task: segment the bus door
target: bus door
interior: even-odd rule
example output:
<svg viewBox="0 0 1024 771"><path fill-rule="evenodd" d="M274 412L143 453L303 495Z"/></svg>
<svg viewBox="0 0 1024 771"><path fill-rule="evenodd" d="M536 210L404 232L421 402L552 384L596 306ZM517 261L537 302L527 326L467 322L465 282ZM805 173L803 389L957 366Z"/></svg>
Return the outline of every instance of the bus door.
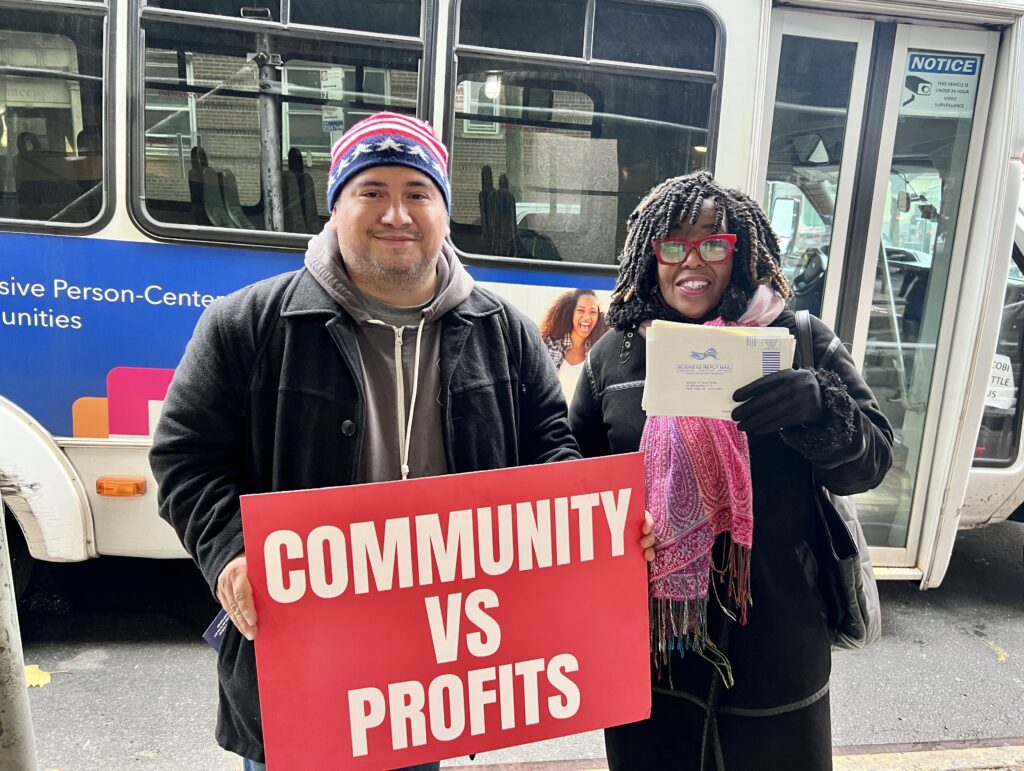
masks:
<svg viewBox="0 0 1024 771"><path fill-rule="evenodd" d="M880 487L856 498L875 565L891 577L925 578L941 528L956 530L956 489L950 487L956 457L964 476L971 460L960 447L975 440L959 436L967 400L964 386L955 394L947 376L973 353L955 330L980 322L957 305L965 270L984 271L989 233L975 234L971 226L975 201L995 179L978 179L1000 36L999 32L900 23L779 9L773 13L767 120L764 138L764 203L781 238L785 271L794 289L794 305L823 317L847 343L895 431L894 466Z"/></svg>

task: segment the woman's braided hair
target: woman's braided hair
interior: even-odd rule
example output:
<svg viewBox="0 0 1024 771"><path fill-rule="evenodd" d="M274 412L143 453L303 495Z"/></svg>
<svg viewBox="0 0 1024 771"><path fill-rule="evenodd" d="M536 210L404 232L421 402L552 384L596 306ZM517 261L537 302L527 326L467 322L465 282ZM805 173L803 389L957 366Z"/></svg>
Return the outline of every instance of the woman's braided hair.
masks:
<svg viewBox="0 0 1024 771"><path fill-rule="evenodd" d="M786 300L791 296L790 288L781 268L781 256L777 238L764 212L756 202L740 191L721 187L706 170L668 179L656 186L646 195L627 220L628 229L617 280L607 315L608 324L622 331L643 321L664 315L664 302L660 296L656 273L657 267L652 241L669 237L670 231L680 223L696 224L704 201L709 198L714 200L717 230L721 230L723 222L736 238L730 282L721 297L718 313L724 321L736 321L743 315L758 285L767 284Z"/></svg>

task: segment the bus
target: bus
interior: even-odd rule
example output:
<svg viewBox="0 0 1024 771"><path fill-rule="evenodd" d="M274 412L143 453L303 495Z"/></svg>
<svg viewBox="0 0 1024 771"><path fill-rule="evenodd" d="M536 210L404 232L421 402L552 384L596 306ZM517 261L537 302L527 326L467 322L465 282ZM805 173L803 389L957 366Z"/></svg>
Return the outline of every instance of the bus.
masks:
<svg viewBox="0 0 1024 771"><path fill-rule="evenodd" d="M105 555L177 559L186 556L170 527L159 518L147 454L166 389L199 315L213 300L255 280L301 267L306 242L328 219L325 198L331 144L353 122L385 108L430 120L451 150L452 241L474 278L510 299L538 322L568 289L591 289L606 309L629 214L646 191L664 178L702 169L762 201L780 237L796 306L820 315L845 340L895 429L894 467L880 487L856 498L878 576L940 585L959 529L1023 517L1024 491L1020 388L1024 338L1024 212L1020 207L1024 142L1024 0L356 0L0 0L0 487L18 586L38 561L74 562Z"/></svg>

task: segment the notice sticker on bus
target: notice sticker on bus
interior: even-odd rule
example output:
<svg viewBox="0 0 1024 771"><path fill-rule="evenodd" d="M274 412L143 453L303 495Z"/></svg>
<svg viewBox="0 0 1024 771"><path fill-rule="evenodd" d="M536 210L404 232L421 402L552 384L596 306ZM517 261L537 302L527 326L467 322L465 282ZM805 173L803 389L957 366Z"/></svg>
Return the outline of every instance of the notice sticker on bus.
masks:
<svg viewBox="0 0 1024 771"><path fill-rule="evenodd" d="M910 51L904 78L900 116L913 115L944 118L972 118L981 69L981 57L976 55L963 55L946 52Z"/></svg>
<svg viewBox="0 0 1024 771"><path fill-rule="evenodd" d="M1010 357L995 353L990 376L990 381L985 400L985 406L998 409L1013 409L1016 405L1016 391Z"/></svg>
<svg viewBox="0 0 1024 771"><path fill-rule="evenodd" d="M340 105L344 98L344 70L337 68L330 68L320 70L321 98L326 102L334 102L334 104L324 104L321 108L322 130L326 133L331 134L344 131L344 120L343 109Z"/></svg>

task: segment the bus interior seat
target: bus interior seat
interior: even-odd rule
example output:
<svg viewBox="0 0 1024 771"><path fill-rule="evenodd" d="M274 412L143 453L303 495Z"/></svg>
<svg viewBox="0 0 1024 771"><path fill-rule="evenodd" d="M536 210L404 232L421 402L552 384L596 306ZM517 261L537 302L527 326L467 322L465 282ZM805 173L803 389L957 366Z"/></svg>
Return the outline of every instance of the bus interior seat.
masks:
<svg viewBox="0 0 1024 771"><path fill-rule="evenodd" d="M288 172L293 175L297 183L297 197L300 204L302 219L297 232L317 233L321 229L322 225L317 209L314 183L311 175L305 170L301 151L294 147L289 150L288 157Z"/></svg>
<svg viewBox="0 0 1024 771"><path fill-rule="evenodd" d="M22 219L47 220L60 212L81 195L78 185L58 172L55 164L64 162L64 154L48 153L43 150L38 136L32 132L21 132L17 139L18 154L14 161L14 174L17 204L17 216Z"/></svg>
<svg viewBox="0 0 1024 771"><path fill-rule="evenodd" d="M226 209L222 192L219 173L214 169L207 167L202 170L203 205L206 217L212 227L227 228L232 228L236 227Z"/></svg>
<svg viewBox="0 0 1024 771"><path fill-rule="evenodd" d="M230 220L234 223L234 227L242 229L253 229L254 225L244 211L240 202L236 178L232 171L225 170L218 173L220 177L223 203Z"/></svg>
<svg viewBox="0 0 1024 771"><path fill-rule="evenodd" d="M24 219L38 219L42 205L46 182L39 180L39 168L36 156L40 148L40 143L36 134L27 131L19 133L16 144L18 152L13 162L13 170L17 204L17 217Z"/></svg>
<svg viewBox="0 0 1024 771"><path fill-rule="evenodd" d="M519 223L520 227L540 232L551 233L567 233L572 232L579 228L581 221L581 214L570 214L560 213L556 214L544 213L528 213L523 216Z"/></svg>
<svg viewBox="0 0 1024 771"><path fill-rule="evenodd" d="M554 241L548 236L536 230L520 227L514 235L508 256L553 261L562 261L562 258Z"/></svg>
<svg viewBox="0 0 1024 771"><path fill-rule="evenodd" d="M322 223L317 208L314 184L312 177L307 171L297 176L300 197L306 228L306 232L315 233L321 229Z"/></svg>
<svg viewBox="0 0 1024 771"><path fill-rule="evenodd" d="M190 153L191 165L187 175L187 180L189 191L193 222L197 225L208 226L212 224L207 215L205 207L203 175L208 166L208 157L204 149L199 146L193 146Z"/></svg>
<svg viewBox="0 0 1024 771"><path fill-rule="evenodd" d="M78 168L77 177L79 187L82 194L88 198L82 203L85 212L91 212L102 199L96 195L96 187L102 184L103 173L102 166L103 156L102 137L98 126L92 126L78 133L76 138L77 158L74 162Z"/></svg>
<svg viewBox="0 0 1024 771"><path fill-rule="evenodd" d="M282 171L281 178L281 201L283 212L283 226L286 232L304 232L305 230L299 191L299 184L295 175L289 171Z"/></svg>
<svg viewBox="0 0 1024 771"><path fill-rule="evenodd" d="M102 151L102 141L100 132L97 127L92 127L79 132L76 139L77 153L80 156L87 156L100 155Z"/></svg>

